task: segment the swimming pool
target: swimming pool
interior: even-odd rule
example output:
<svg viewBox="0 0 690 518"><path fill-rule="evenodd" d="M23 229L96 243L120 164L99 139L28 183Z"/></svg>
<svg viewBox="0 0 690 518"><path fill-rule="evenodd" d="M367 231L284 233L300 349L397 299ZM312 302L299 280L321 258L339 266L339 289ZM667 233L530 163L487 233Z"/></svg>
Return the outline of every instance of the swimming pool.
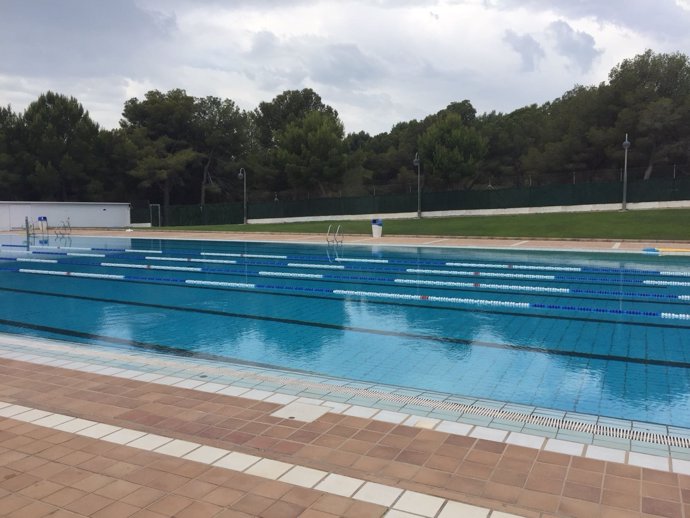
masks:
<svg viewBox="0 0 690 518"><path fill-rule="evenodd" d="M344 378L596 415L690 427L690 260L684 257L613 253L538 252L436 248L347 246L336 249L320 245L131 239L75 238L37 243L27 250L21 237L4 236L0 250L0 331L214 357L220 360L250 362Z"/></svg>

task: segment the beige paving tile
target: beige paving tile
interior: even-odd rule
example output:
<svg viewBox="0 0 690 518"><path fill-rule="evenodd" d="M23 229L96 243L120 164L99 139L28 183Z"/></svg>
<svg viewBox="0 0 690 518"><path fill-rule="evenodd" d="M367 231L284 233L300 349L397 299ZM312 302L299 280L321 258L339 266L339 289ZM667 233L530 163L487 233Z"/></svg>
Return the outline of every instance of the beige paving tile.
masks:
<svg viewBox="0 0 690 518"><path fill-rule="evenodd" d="M112 433L121 429L121 428L103 423L99 423L92 426L78 431L77 433L80 435L93 438L101 438Z"/></svg>
<svg viewBox="0 0 690 518"><path fill-rule="evenodd" d="M642 467L666 471L669 471L669 457L661 457L635 452L628 452L628 463L629 465Z"/></svg>
<svg viewBox="0 0 690 518"><path fill-rule="evenodd" d="M341 412L345 415L364 418L371 418L379 410L366 407L356 405L352 405L351 407Z"/></svg>
<svg viewBox="0 0 690 518"><path fill-rule="evenodd" d="M264 458L244 471L246 473L275 480L282 476L285 473L295 465L287 463Z"/></svg>
<svg viewBox="0 0 690 518"><path fill-rule="evenodd" d="M364 483L364 481L359 479L332 473L330 474L317 485L315 489L346 497L351 497Z"/></svg>
<svg viewBox="0 0 690 518"><path fill-rule="evenodd" d="M690 475L690 461L678 459L673 459L671 460L673 472L686 475Z"/></svg>
<svg viewBox="0 0 690 518"><path fill-rule="evenodd" d="M438 431L452 434L457 435L465 436L469 434L474 426L463 423L448 421L443 420L439 423L435 429Z"/></svg>
<svg viewBox="0 0 690 518"><path fill-rule="evenodd" d="M191 451L182 457L186 459L207 464L211 464L230 453L229 450L203 445Z"/></svg>
<svg viewBox="0 0 690 518"><path fill-rule="evenodd" d="M54 429L71 433L77 433L84 429L88 428L97 424L96 422L79 418L76 418L60 424L53 427Z"/></svg>
<svg viewBox="0 0 690 518"><path fill-rule="evenodd" d="M386 410L382 410L375 414L372 418L378 421L388 422L390 423L399 424L401 423L410 417L410 414Z"/></svg>
<svg viewBox="0 0 690 518"><path fill-rule="evenodd" d="M244 471L261 460L261 457L246 454L238 452L231 452L230 454L217 460L213 465L220 467L237 471Z"/></svg>
<svg viewBox="0 0 690 518"><path fill-rule="evenodd" d="M393 508L426 517L433 518L438 512L445 500L441 498L412 491L405 491L399 499L395 503Z"/></svg>
<svg viewBox="0 0 690 518"><path fill-rule="evenodd" d="M448 501L443 508L437 518L487 518L491 510L489 509L453 501Z"/></svg>
<svg viewBox="0 0 690 518"><path fill-rule="evenodd" d="M312 422L324 415L330 410L326 407L294 401L294 402L288 404L271 414L271 416L286 419L292 419L305 422Z"/></svg>
<svg viewBox="0 0 690 518"><path fill-rule="evenodd" d="M625 463L626 451L594 445L588 445L585 452L585 456L588 458L606 461L621 463Z"/></svg>
<svg viewBox="0 0 690 518"><path fill-rule="evenodd" d="M498 442L503 442L509 433L506 431L495 429L479 426L475 426L473 430L469 434L470 437L473 437Z"/></svg>
<svg viewBox="0 0 690 518"><path fill-rule="evenodd" d="M52 428L56 427L56 426L67 422L75 418L74 417L60 414L53 414L37 420L32 423L38 426L42 426Z"/></svg>
<svg viewBox="0 0 690 518"><path fill-rule="evenodd" d="M129 443L127 446L145 450L152 451L159 447L172 441L172 438L159 435L155 434L147 434Z"/></svg>
<svg viewBox="0 0 690 518"><path fill-rule="evenodd" d="M201 444L177 439L175 439L155 449L155 452L176 457L182 457L201 446Z"/></svg>
<svg viewBox="0 0 690 518"><path fill-rule="evenodd" d="M295 466L279 478L280 481L309 488L313 487L328 475L328 472L323 471L301 466Z"/></svg>
<svg viewBox="0 0 690 518"><path fill-rule="evenodd" d="M562 453L575 456L580 456L584 449L584 444L568 441L550 438L546 442L543 450L553 452Z"/></svg>
<svg viewBox="0 0 690 518"><path fill-rule="evenodd" d="M521 446L537 449L541 449L542 445L544 444L545 438L522 433L518 432L512 432L506 437L505 441L506 443Z"/></svg>
<svg viewBox="0 0 690 518"><path fill-rule="evenodd" d="M121 444L126 444L131 442L147 434L144 432L128 429L121 429L105 436L101 437L101 440L114 443Z"/></svg>
<svg viewBox="0 0 690 518"><path fill-rule="evenodd" d="M389 486L371 482L367 482L351 497L358 500L359 500L389 507L396 501L403 491L402 489L396 488Z"/></svg>

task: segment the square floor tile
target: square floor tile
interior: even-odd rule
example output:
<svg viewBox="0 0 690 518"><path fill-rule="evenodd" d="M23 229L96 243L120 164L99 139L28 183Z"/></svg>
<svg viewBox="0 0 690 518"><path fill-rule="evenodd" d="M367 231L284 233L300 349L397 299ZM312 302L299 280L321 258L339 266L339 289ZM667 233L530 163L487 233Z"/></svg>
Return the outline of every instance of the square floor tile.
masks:
<svg viewBox="0 0 690 518"><path fill-rule="evenodd" d="M52 414L41 419L34 421L33 424L46 427L53 428L61 424L74 419L72 416L70 416L59 414Z"/></svg>
<svg viewBox="0 0 690 518"><path fill-rule="evenodd" d="M552 438L547 440L544 450L554 452L561 453L573 456L580 456L584 449L584 444L567 441Z"/></svg>
<svg viewBox="0 0 690 518"><path fill-rule="evenodd" d="M398 488L393 487L371 482L367 482L351 497L355 499L389 507L395 502L398 497L402 494L403 490Z"/></svg>
<svg viewBox="0 0 690 518"><path fill-rule="evenodd" d="M58 425L54 426L54 429L71 433L76 433L97 424L96 422L79 418L76 418Z"/></svg>
<svg viewBox="0 0 690 518"><path fill-rule="evenodd" d="M371 418L375 420L392 423L399 424L410 417L410 414L398 412L387 410L381 410Z"/></svg>
<svg viewBox="0 0 690 518"><path fill-rule="evenodd" d="M271 479L276 480L294 466L291 464L264 458L247 469L244 473Z"/></svg>
<svg viewBox="0 0 690 518"><path fill-rule="evenodd" d="M154 452L177 457L182 457L201 446L201 444L182 440L175 439L155 449Z"/></svg>
<svg viewBox="0 0 690 518"><path fill-rule="evenodd" d="M441 498L412 491L405 491L401 497L394 503L394 508L426 517L433 518L437 513L445 501Z"/></svg>
<svg viewBox="0 0 690 518"><path fill-rule="evenodd" d="M487 518L492 510L463 503L451 501L448 501L437 518Z"/></svg>
<svg viewBox="0 0 690 518"><path fill-rule="evenodd" d="M203 445L183 456L186 459L207 464L211 464L222 457L226 456L230 452L227 450L204 445Z"/></svg>
<svg viewBox="0 0 690 518"><path fill-rule="evenodd" d="M363 480L336 474L330 474L317 485L315 489L342 496L346 497L350 497L364 484Z"/></svg>
<svg viewBox="0 0 690 518"><path fill-rule="evenodd" d="M537 449L540 449L544 443L545 439L546 438L533 435L516 432L511 432L508 436L505 441L506 443L521 446Z"/></svg>
<svg viewBox="0 0 690 518"><path fill-rule="evenodd" d="M300 466L295 466L279 478L280 481L304 487L311 488L328 475L328 472Z"/></svg>
<svg viewBox="0 0 690 518"><path fill-rule="evenodd" d="M352 405L351 407L341 412L345 415L364 418L370 418L380 410L367 407L356 405Z"/></svg>
<svg viewBox="0 0 690 518"><path fill-rule="evenodd" d="M457 435L465 436L469 434L474 426L469 424L443 420L434 428L438 431L447 433Z"/></svg>
<svg viewBox="0 0 690 518"><path fill-rule="evenodd" d="M686 475L690 475L690 461L686 460L676 459L675 458L671 460L673 471L674 473L678 473Z"/></svg>
<svg viewBox="0 0 690 518"><path fill-rule="evenodd" d="M147 434L129 443L128 446L149 451L153 451L163 445L168 443L172 441L172 438L158 435L154 434Z"/></svg>
<svg viewBox="0 0 690 518"><path fill-rule="evenodd" d="M598 460L621 463L625 462L626 451L622 450L594 445L588 445L585 453L585 457Z"/></svg>
<svg viewBox="0 0 690 518"><path fill-rule="evenodd" d="M237 471L244 471L251 466L258 462L263 458L232 451L230 454L217 460L213 465L220 467Z"/></svg>
<svg viewBox="0 0 690 518"><path fill-rule="evenodd" d="M52 413L41 410L35 409L31 409L27 411L13 416L12 417L13 419L22 421L27 422L32 422L45 417L52 415Z"/></svg>
<svg viewBox="0 0 690 518"><path fill-rule="evenodd" d="M93 438L100 438L110 434L121 429L122 428L101 423L99 423L92 426L78 431L77 434L80 435Z"/></svg>
<svg viewBox="0 0 690 518"><path fill-rule="evenodd" d="M126 444L135 440L147 434L144 432L128 429L121 429L108 435L101 437L101 441L102 440L119 444Z"/></svg>
<svg viewBox="0 0 690 518"><path fill-rule="evenodd" d="M295 401L272 413L271 416L286 419L292 419L305 422L312 422L327 413L330 410L326 407L302 403Z"/></svg>
<svg viewBox="0 0 690 518"><path fill-rule="evenodd" d="M509 433L507 431L484 427L482 426L475 426L475 427L469 435L469 436L477 438L484 439L497 442L503 442L506 437Z"/></svg>
<svg viewBox="0 0 690 518"><path fill-rule="evenodd" d="M663 457L634 452L629 452L628 457L628 464L630 465L666 471L670 471L669 464L669 457Z"/></svg>

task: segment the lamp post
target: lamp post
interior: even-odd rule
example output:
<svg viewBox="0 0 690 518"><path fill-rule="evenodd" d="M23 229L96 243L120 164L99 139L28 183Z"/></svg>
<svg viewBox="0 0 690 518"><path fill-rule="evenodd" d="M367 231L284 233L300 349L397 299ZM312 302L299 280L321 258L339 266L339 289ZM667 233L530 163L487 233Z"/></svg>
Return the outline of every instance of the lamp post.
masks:
<svg viewBox="0 0 690 518"><path fill-rule="evenodd" d="M413 160L413 164L417 169L417 218L421 219L421 182L420 165L421 163L419 157L419 153L416 153Z"/></svg>
<svg viewBox="0 0 690 518"><path fill-rule="evenodd" d="M247 224L247 174L244 168L240 168L238 175L238 179L243 180L243 220L244 224Z"/></svg>
<svg viewBox="0 0 690 518"><path fill-rule="evenodd" d="M628 134L626 133L625 141L622 144L624 151L624 159L623 182L622 209L624 211L626 210L627 202L627 172L628 154L628 150L631 145L630 141L628 139Z"/></svg>

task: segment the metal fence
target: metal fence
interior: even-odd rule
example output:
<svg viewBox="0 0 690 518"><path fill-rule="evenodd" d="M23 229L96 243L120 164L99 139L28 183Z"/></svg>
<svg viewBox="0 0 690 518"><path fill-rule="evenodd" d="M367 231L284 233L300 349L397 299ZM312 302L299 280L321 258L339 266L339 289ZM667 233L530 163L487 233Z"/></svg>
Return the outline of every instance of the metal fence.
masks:
<svg viewBox="0 0 690 518"><path fill-rule="evenodd" d="M537 187L436 192L422 193L422 211L466 210L621 203L622 199L622 184L618 182L549 185ZM359 214L377 214L417 212L417 193L381 196L322 198L288 201L248 203L248 219L256 219L322 216L343 216ZM167 221L169 226L181 226L243 223L243 207L242 203L200 205L176 205L170 207ZM683 178L675 180L658 179L643 181L635 181L628 183L627 203L658 201L690 200L690 179Z"/></svg>

